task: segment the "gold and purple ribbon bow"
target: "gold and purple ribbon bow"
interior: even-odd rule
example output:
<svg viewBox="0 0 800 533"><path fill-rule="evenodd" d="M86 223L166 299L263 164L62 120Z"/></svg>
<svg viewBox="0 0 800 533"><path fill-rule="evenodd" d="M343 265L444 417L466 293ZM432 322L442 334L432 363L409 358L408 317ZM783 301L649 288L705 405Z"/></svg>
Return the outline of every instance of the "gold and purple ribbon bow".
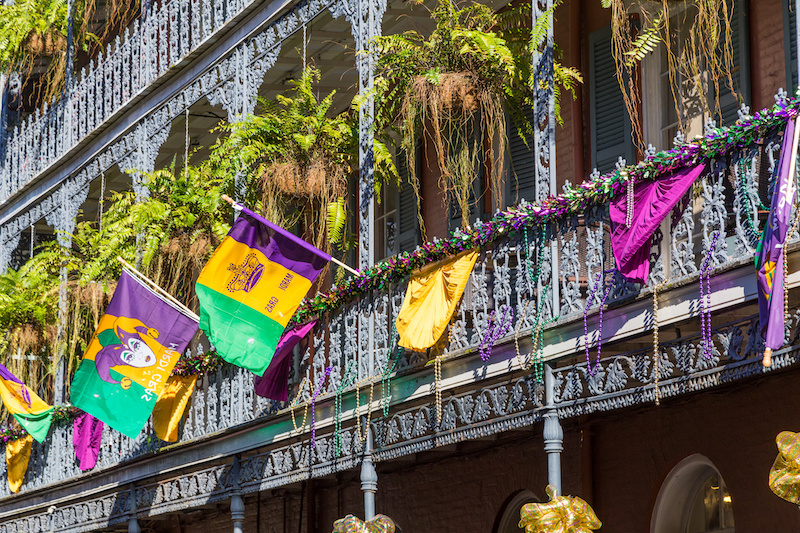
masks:
<svg viewBox="0 0 800 533"><path fill-rule="evenodd" d="M775 438L779 453L769 473L769 487L779 497L795 504L800 504L800 434L789 431L783 431Z"/></svg>
<svg viewBox="0 0 800 533"><path fill-rule="evenodd" d="M365 522L353 515L347 515L345 518L337 520L334 524L333 533L395 533L395 523L387 516L378 514L372 520Z"/></svg>
<svg viewBox="0 0 800 533"><path fill-rule="evenodd" d="M518 526L528 533L588 533L601 527L601 523L588 503L578 497L556 496L556 491L552 485L548 485L546 491L552 501L545 503L533 503L524 505L520 512L521 519Z"/></svg>

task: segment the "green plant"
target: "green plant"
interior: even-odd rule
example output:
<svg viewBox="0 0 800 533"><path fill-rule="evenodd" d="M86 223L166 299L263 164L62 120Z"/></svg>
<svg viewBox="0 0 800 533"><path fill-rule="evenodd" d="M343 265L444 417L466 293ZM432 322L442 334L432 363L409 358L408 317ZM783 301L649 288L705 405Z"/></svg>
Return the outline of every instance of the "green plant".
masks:
<svg viewBox="0 0 800 533"><path fill-rule="evenodd" d="M641 62L659 46L664 48L673 100L681 128L686 117L682 109L695 106L708 116L720 112L717 96L723 86L735 94L736 90L731 74L733 70L733 54L731 28L734 7L731 0L693 0L649 2L630 2L623 0L601 0L601 5L612 10L613 52L619 81L632 123L634 140L642 149L644 145L639 114L642 102L639 84ZM638 13L638 29L635 29L630 15L632 8Z"/></svg>
<svg viewBox="0 0 800 533"><path fill-rule="evenodd" d="M380 126L392 125L399 119L403 147L408 159L409 174L419 202L420 198L414 147L419 139L433 144L441 173L440 186L447 200L455 200L462 214L462 225L468 225L475 172L481 162L486 162L492 196L497 204L501 201L507 141L506 116L507 111L524 132L533 130L521 111L524 103L531 104L532 50L541 46L552 23L552 13L540 18L532 30L528 23L531 13L529 4L498 13L481 4L472 4L461 7L450 1L441 0L431 12L436 29L427 37L414 30L376 38L374 42L378 55L378 114ZM579 72L556 63L557 93L563 88L572 91L581 80Z"/></svg>
<svg viewBox="0 0 800 533"><path fill-rule="evenodd" d="M43 101L50 101L62 91L67 62L66 51L68 25L67 0L15 0L14 2L0 4L0 71L20 73L23 83L34 76L36 71L44 70L37 84ZM103 17L106 21L97 34L90 31L98 9L96 0L76 0L72 6L74 50L89 51L92 45L99 49L111 28L128 25L138 10L139 0L115 0L102 4Z"/></svg>
<svg viewBox="0 0 800 533"><path fill-rule="evenodd" d="M357 99L347 112L330 117L335 91L319 100L313 85L320 80L320 72L308 66L297 81L292 81L293 88L286 95L279 95L276 101L260 99L261 112L234 123L224 125L222 129L228 134L214 147L209 163L214 170L234 181L237 176L248 180L248 203L260 206L266 217L280 226L291 228L302 222L306 238L321 248L329 248L329 244L342 244L345 239L348 181L358 168ZM397 171L385 146L376 141L374 151L376 188L383 182L397 179Z"/></svg>

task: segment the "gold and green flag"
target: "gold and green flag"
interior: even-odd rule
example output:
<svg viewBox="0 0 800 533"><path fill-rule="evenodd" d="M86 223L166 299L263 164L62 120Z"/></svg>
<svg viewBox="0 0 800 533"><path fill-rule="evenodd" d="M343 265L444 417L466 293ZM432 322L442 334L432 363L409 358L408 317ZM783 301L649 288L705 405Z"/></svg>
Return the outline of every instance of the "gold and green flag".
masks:
<svg viewBox="0 0 800 533"><path fill-rule="evenodd" d="M4 366L0 363L0 396L6 408L30 435L39 442L43 442L47 435L52 422L54 408L42 400L36 393L31 390Z"/></svg>
<svg viewBox="0 0 800 533"><path fill-rule="evenodd" d="M149 286L141 282L134 274L124 269L105 314L102 318L73 379L71 387L71 403L131 438L135 438L145 425L176 363L197 330L197 321L174 303L165 299Z"/></svg>
<svg viewBox="0 0 800 533"><path fill-rule="evenodd" d="M324 252L245 208L241 208L241 213L229 233L214 253L197 280L196 291L200 305L200 327L206 334L220 356L227 361L252 371L260 377L267 369L286 326L321 271L332 257Z"/></svg>

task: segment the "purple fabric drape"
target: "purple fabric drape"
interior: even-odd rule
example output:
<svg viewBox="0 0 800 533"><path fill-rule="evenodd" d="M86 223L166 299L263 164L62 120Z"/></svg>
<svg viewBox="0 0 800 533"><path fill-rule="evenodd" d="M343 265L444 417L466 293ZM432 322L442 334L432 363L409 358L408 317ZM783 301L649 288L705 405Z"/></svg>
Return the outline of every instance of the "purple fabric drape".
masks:
<svg viewBox="0 0 800 533"><path fill-rule="evenodd" d="M792 150L797 141L795 123L795 118L787 122L782 143L778 178L772 198L769 216L756 252L755 263L757 269L759 316L766 348L776 350L783 345L785 336L784 325L784 284L783 247L786 240L795 196L794 161L792 157Z"/></svg>
<svg viewBox="0 0 800 533"><path fill-rule="evenodd" d="M255 384L255 392L260 396L278 401L288 401L288 376L292 350L313 328L317 324L317 319L301 326L294 328L283 335L279 341L274 355L267 369L261 377L256 377Z"/></svg>
<svg viewBox="0 0 800 533"><path fill-rule="evenodd" d="M83 413L74 420L73 429L73 443L76 456L79 461L79 468L83 471L91 470L96 464L102 442L103 426L103 422L87 413Z"/></svg>
<svg viewBox="0 0 800 533"><path fill-rule="evenodd" d="M634 184L634 206L631 227L626 226L627 195L623 193L614 198L610 204L611 236L613 252L619 272L631 281L645 282L649 274L649 258L653 233L667 215L687 192L706 167L705 163L692 167L685 167L659 179L641 181Z"/></svg>

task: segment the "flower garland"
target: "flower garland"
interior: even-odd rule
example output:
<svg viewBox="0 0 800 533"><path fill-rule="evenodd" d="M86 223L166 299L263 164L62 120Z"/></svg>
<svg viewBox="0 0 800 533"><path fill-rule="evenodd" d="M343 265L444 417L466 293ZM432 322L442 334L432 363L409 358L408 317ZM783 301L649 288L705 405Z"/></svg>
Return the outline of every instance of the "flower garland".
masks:
<svg viewBox="0 0 800 533"><path fill-rule="evenodd" d="M706 134L688 142L681 142L672 149L653 154L637 164L618 169L604 175L597 175L576 186L567 186L562 194L549 197L536 204L524 202L499 213L489 222L477 222L465 232L458 228L448 239L435 239L422 245L412 252L404 252L372 266L326 293L319 292L314 298L304 300L292 320L293 324L304 323L315 317L338 309L354 299L403 280L413 271L433 262L438 261L475 247L484 247L499 239L533 226L543 226L548 223L584 213L587 209L604 204L618 194L623 193L630 182L657 178L674 170L724 156L737 149L754 144L760 139L780 129L789 118L797 114L800 107L800 97L777 102L773 107L743 118L731 127L707 128Z"/></svg>

